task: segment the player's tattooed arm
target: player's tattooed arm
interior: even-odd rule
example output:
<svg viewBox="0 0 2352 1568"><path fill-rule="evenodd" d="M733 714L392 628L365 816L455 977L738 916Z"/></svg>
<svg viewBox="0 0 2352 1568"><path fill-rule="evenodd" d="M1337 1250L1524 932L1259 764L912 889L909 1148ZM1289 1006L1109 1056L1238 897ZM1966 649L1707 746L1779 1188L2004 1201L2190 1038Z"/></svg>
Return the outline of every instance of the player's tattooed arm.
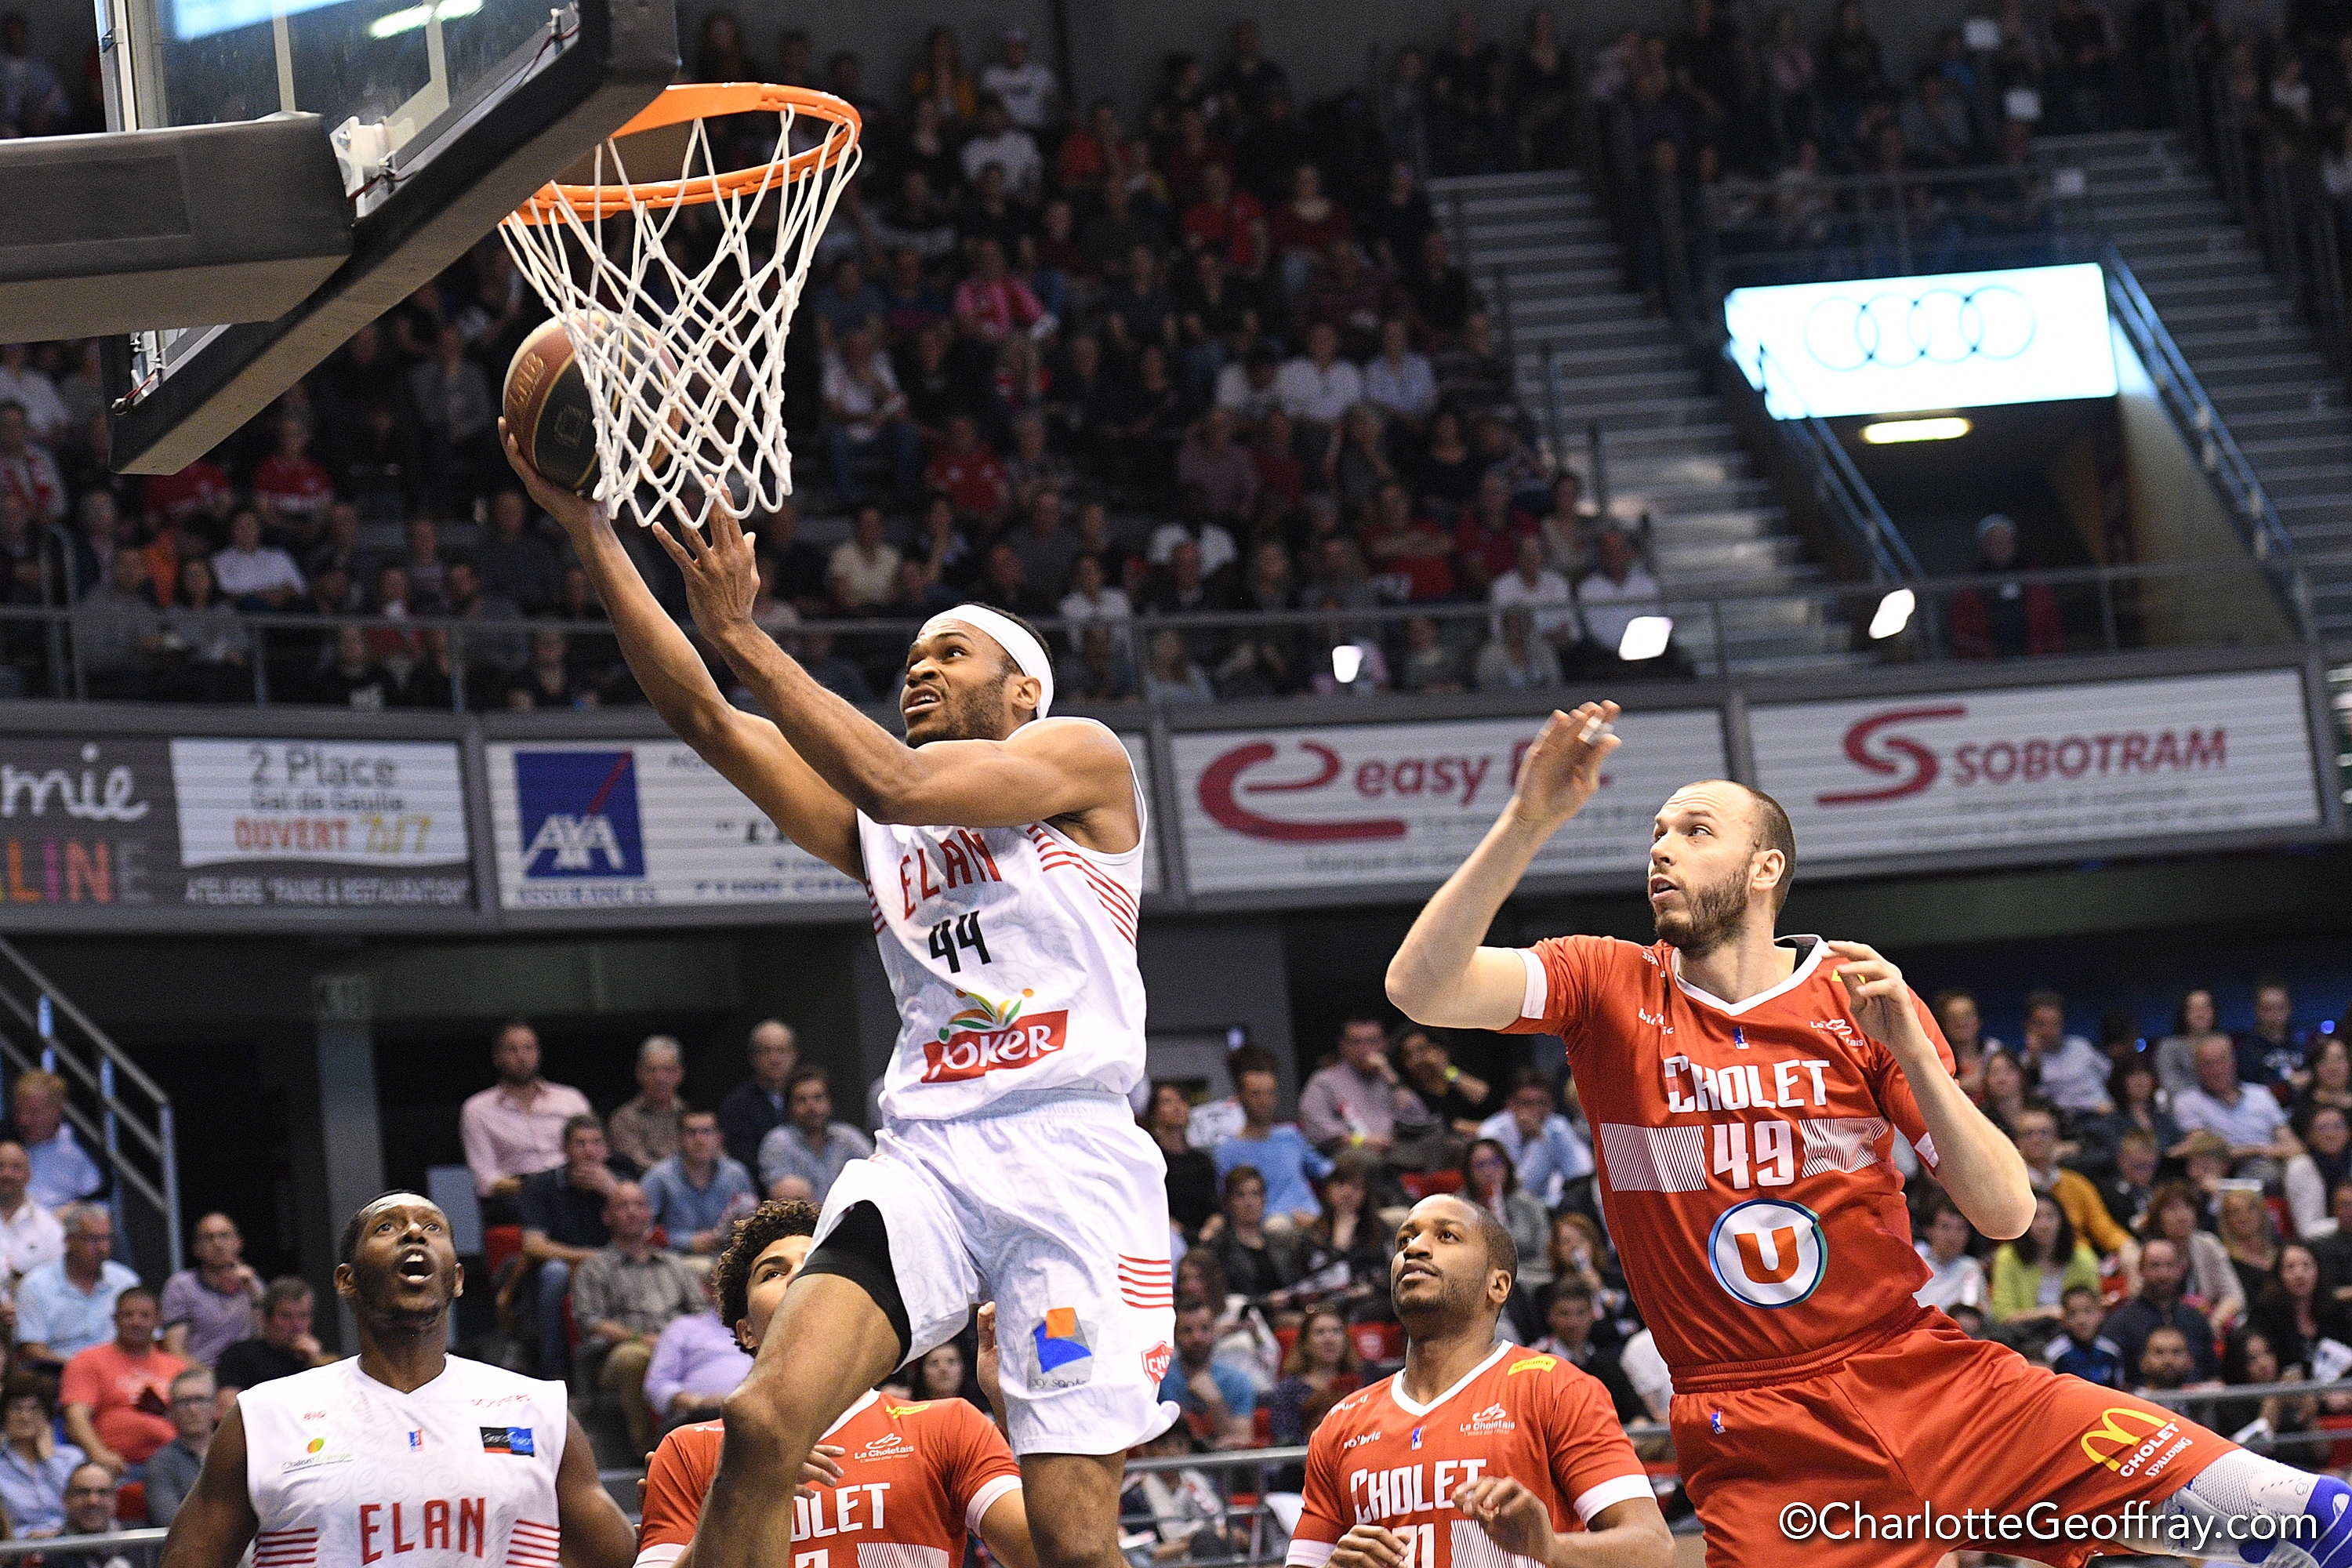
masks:
<svg viewBox="0 0 2352 1568"><path fill-rule="evenodd" d="M1831 941L1825 944L1836 965L1832 976L1844 986L1855 1016L1871 1037L1888 1050L1904 1074L1937 1154L1935 1175L1966 1217L1983 1234L1999 1241L2023 1235L2034 1213L2034 1196L2026 1166L2015 1145L1961 1091L1919 1018L1915 1001L1899 968L1866 944Z"/></svg>
<svg viewBox="0 0 2352 1568"><path fill-rule="evenodd" d="M247 1445L240 1407L233 1405L210 1443L199 1478L175 1514L162 1552L160 1568L232 1568L241 1561L257 1529L258 1521L251 1503L247 1477Z"/></svg>
<svg viewBox="0 0 2352 1568"><path fill-rule="evenodd" d="M1547 1505L1523 1484L1507 1477L1486 1477L1457 1489L1453 1500L1457 1510L1478 1525L1505 1552L1555 1568L1664 1568L1674 1560L1673 1540L1654 1498L1628 1498L1602 1509L1591 1518L1584 1533L1562 1535L1553 1530Z"/></svg>
<svg viewBox="0 0 2352 1568"><path fill-rule="evenodd" d="M1390 999L1416 1022L1433 1026L1501 1028L1518 1020L1526 992L1526 969L1518 951L1480 946L1480 941L1544 844L1584 807L1599 786L1601 767L1622 742L1610 727L1620 710L1614 702L1586 702L1570 713L1553 712L1523 760L1514 795L1481 844L1425 906L1390 964L1385 984Z"/></svg>

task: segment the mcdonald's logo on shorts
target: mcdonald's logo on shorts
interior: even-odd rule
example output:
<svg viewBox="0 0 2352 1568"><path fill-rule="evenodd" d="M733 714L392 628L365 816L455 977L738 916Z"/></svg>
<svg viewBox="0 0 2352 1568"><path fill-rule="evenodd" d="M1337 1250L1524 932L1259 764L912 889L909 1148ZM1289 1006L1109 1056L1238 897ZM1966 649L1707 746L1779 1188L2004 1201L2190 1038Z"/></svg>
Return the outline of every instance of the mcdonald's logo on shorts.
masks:
<svg viewBox="0 0 2352 1568"><path fill-rule="evenodd" d="M2110 1406L2103 1411L2099 1423L2084 1432L2079 1444L2088 1458L2120 1475L2131 1478L2146 1468L2151 1476L2168 1466L2172 1457L2191 1441L2177 1417L2133 1406Z"/></svg>
<svg viewBox="0 0 2352 1568"><path fill-rule="evenodd" d="M1790 1306L1809 1299L1826 1273L1827 1250L1825 1236L1818 1215L1803 1205L1759 1197L1732 1206L1717 1218L1708 1241L1709 1263L1718 1281L1727 1292L1745 1304L1768 1310Z"/></svg>

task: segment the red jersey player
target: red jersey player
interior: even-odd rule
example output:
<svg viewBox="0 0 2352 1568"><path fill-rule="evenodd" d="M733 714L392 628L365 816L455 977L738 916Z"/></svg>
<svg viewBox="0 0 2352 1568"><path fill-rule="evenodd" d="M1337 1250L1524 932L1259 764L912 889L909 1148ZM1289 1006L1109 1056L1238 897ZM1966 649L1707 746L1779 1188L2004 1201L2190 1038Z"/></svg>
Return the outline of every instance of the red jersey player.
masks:
<svg viewBox="0 0 2352 1568"><path fill-rule="evenodd" d="M833 1426L808 1463L795 1503L793 1568L856 1568L878 1560L868 1547L885 1548L878 1558L904 1568L952 1568L963 1561L966 1532L975 1530L1009 1568L1035 1568L1018 1467L1002 1433L973 1405L961 1400L908 1403L869 1392ZM785 1290L811 1249L819 1211L805 1203L769 1202L741 1222L716 1267L721 1312L754 1354ZM664 1438L648 1467L636 1568L661 1568L686 1558L723 1446L724 1424L715 1420L677 1428ZM981 1363L983 1385L994 1382L988 1309L983 1309Z"/></svg>
<svg viewBox="0 0 2352 1568"><path fill-rule="evenodd" d="M1301 1517L1286 1561L1294 1568L1664 1568L1674 1550L1649 1479L1616 1418L1610 1395L1598 1381L1561 1359L1495 1340L1496 1323L1517 1272L1517 1252L1507 1230L1483 1208L1454 1195L1424 1198L1401 1226L1390 1268L1392 1300L1408 1336L1404 1371L1340 1402L1316 1429L1309 1447Z"/></svg>
<svg viewBox="0 0 2352 1568"><path fill-rule="evenodd" d="M1687 1489L1706 1526L1711 1564L1927 1565L1967 1547L2074 1565L2099 1550L2264 1547L2264 1568L2352 1563L2351 1490L2244 1451L2149 1402L2052 1373L1915 1303L1926 1269L1914 1251L1890 1139L1905 1138L1979 1231L2013 1237L2030 1223L2034 1197L2021 1157L1956 1087L1949 1047L1895 965L1864 944L1773 934L1796 858L1792 830L1777 802L1728 780L1685 785L1656 814L1647 882L1659 940L1649 947L1589 935L1549 939L1524 952L1478 944L1538 850L1590 801L1616 738L1614 704L1590 703L1548 721L1494 829L1422 913L1388 970L1391 998L1422 1024L1559 1034L1594 1131L1602 1197L1629 1283L1674 1376L1671 1425Z"/></svg>

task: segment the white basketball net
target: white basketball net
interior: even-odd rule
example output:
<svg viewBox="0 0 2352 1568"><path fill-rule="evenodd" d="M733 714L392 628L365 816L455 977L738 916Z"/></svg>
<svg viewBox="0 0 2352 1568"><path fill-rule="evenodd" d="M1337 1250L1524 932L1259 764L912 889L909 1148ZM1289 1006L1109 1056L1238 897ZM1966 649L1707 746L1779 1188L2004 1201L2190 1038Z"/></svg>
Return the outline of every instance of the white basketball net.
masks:
<svg viewBox="0 0 2352 1568"><path fill-rule="evenodd" d="M642 526L666 516L699 529L722 487L738 513L777 510L793 488L783 411L786 337L822 234L862 154L852 127L785 107L767 178L733 195L722 187L703 120L691 120L677 184L687 193L716 193L698 205L718 221L717 243L707 262L690 272L682 260L691 237L681 230L676 254L668 242L688 202L626 193L632 183L616 142L605 141L594 153L593 188L604 196L583 212L561 184L540 205L556 216L533 223L511 216L499 226L509 251L565 331L594 408L598 474L593 496L614 517L631 516ZM786 177L797 121L804 141L820 125L824 155Z"/></svg>

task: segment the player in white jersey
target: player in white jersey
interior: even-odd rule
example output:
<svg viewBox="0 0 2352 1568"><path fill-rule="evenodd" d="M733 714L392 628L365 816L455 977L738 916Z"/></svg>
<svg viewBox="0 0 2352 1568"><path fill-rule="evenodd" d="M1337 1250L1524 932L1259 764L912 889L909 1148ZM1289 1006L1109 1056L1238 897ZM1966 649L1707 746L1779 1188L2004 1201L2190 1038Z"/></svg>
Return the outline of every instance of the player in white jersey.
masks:
<svg viewBox="0 0 2352 1568"><path fill-rule="evenodd" d="M568 1410L565 1387L446 1353L448 1310L463 1285L446 1215L426 1198L395 1191L363 1206L345 1226L334 1283L358 1321L359 1355L243 1390L212 1441L199 1479L175 1516L163 1552L162 1568L235 1568L250 1543L256 1568L332 1568L396 1560L404 1568L622 1568L635 1558L634 1531L600 1482L591 1446Z"/></svg>
<svg viewBox="0 0 2352 1568"><path fill-rule="evenodd" d="M682 574L697 626L770 717L732 707L688 637L660 607L599 509L539 479L509 438L508 455L537 500L571 534L640 688L667 723L804 849L861 881L902 1019L876 1157L849 1165L830 1192L817 1241L743 1384L726 1401L724 1452L694 1541L696 1568L759 1568L791 1561L792 1481L820 1436L882 1376L959 1331L973 1301L994 1299L1007 1421L1042 1568L1120 1568L1116 1519L1124 1451L1173 1423L1156 1391L1174 1352L1164 1164L1127 1101L1144 1074L1144 995L1134 949L1147 823L1142 795L1124 744L1099 722L1050 718L1054 673L1039 637L1019 619L971 604L933 616L909 647L900 702L904 742L813 680L751 617L759 578L752 542L722 503L703 535L652 530Z"/></svg>

